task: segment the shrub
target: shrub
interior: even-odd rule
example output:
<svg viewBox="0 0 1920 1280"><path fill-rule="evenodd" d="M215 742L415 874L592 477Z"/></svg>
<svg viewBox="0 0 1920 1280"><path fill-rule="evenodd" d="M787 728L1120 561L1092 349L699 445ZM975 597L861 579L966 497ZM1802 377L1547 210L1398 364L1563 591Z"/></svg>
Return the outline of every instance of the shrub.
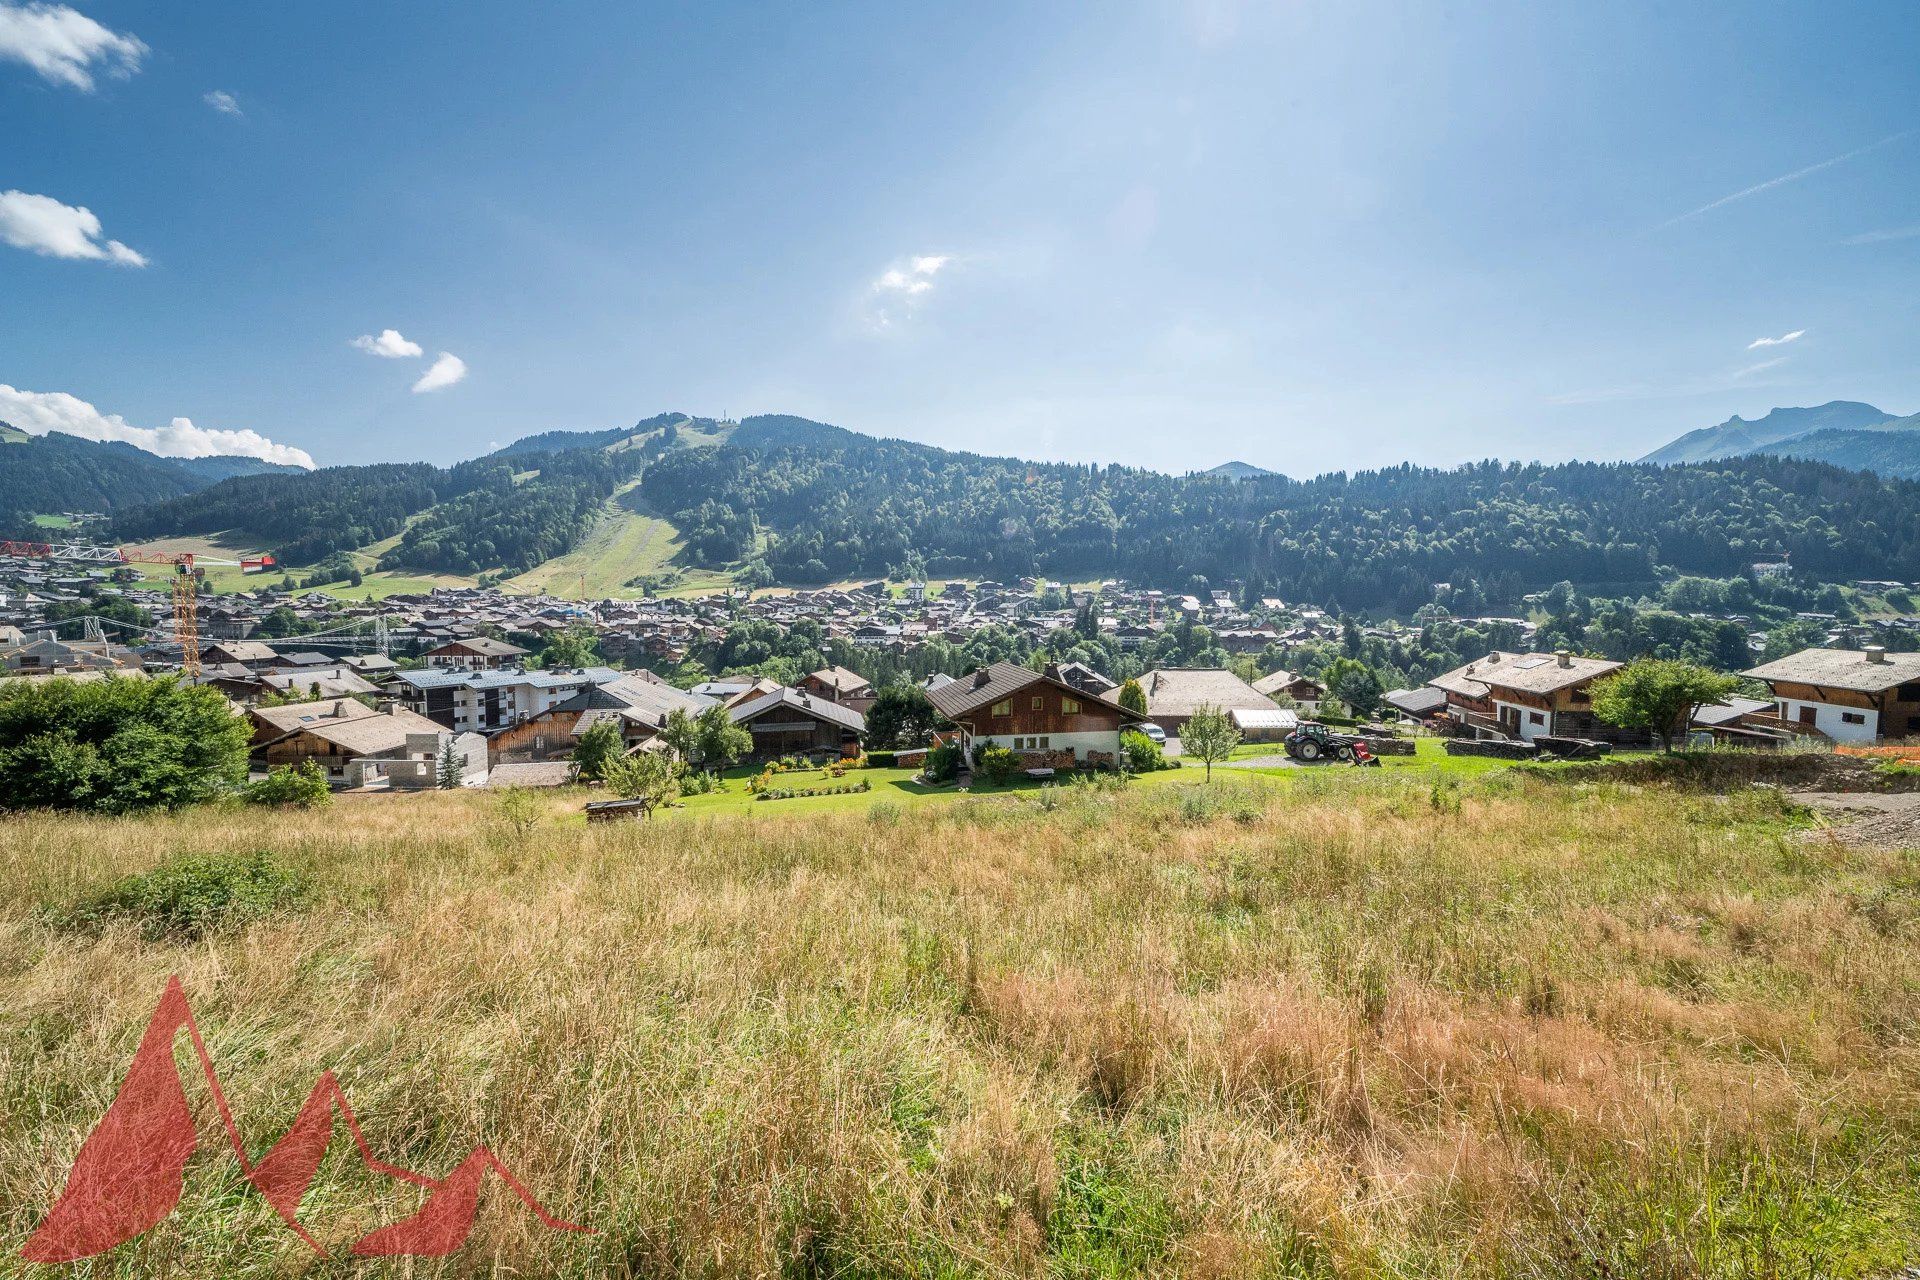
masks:
<svg viewBox="0 0 1920 1280"><path fill-rule="evenodd" d="M509 787L500 792L497 803L498 813L517 839L523 841L539 820L542 806L530 789L519 787Z"/></svg>
<svg viewBox="0 0 1920 1280"><path fill-rule="evenodd" d="M882 750L867 753L864 762L866 767L873 768L895 768L897 756L893 751Z"/></svg>
<svg viewBox="0 0 1920 1280"><path fill-rule="evenodd" d="M244 719L234 713L220 693L209 686L183 685L172 679L112 678L84 683L62 678L42 682L0 681L0 809L49 808L119 813L203 803L245 781L250 732Z"/></svg>
<svg viewBox="0 0 1920 1280"><path fill-rule="evenodd" d="M1121 748L1124 765L1127 771L1135 773L1148 773L1175 766L1167 760L1161 747L1142 733L1128 732L1121 735Z"/></svg>
<svg viewBox="0 0 1920 1280"><path fill-rule="evenodd" d="M1018 759L1011 749L995 744L985 746L978 752L977 767L994 785L1003 785L1011 780L1018 766Z"/></svg>
<svg viewBox="0 0 1920 1280"><path fill-rule="evenodd" d="M961 750L956 744L944 743L929 749L923 767L923 775L928 781L938 784L952 781L957 775L961 758Z"/></svg>
<svg viewBox="0 0 1920 1280"><path fill-rule="evenodd" d="M309 759L297 766L283 765L271 769L266 777L249 783L243 793L247 803L302 808L312 808L330 803L332 795L326 772L317 762Z"/></svg>
<svg viewBox="0 0 1920 1280"><path fill-rule="evenodd" d="M306 877L265 852L246 854L200 854L174 858L145 873L129 876L78 902L65 913L62 923L70 927L97 929L116 920L137 923L142 936L151 942L165 938L192 940L220 928L241 925L294 906L306 896Z"/></svg>

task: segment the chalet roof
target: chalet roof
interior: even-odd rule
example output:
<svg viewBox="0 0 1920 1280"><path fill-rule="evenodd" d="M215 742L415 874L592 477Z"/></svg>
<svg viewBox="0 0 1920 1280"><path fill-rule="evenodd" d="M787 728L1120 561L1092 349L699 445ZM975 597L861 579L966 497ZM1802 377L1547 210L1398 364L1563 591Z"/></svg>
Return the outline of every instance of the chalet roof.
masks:
<svg viewBox="0 0 1920 1280"><path fill-rule="evenodd" d="M1920 653L1882 653L1880 661L1870 661L1868 651L1830 648L1811 648L1746 671L1747 676L1765 681L1785 681L1869 693L1877 693L1904 683L1920 681Z"/></svg>
<svg viewBox="0 0 1920 1280"><path fill-rule="evenodd" d="M341 719L323 719L301 724L274 741L278 741L295 733L307 733L340 747L344 753L355 756L381 755L404 749L409 734L441 734L447 732L442 725L417 714L398 707L388 711Z"/></svg>
<svg viewBox="0 0 1920 1280"><path fill-rule="evenodd" d="M1012 663L998 662L949 683L927 689L929 699L943 716L954 719L1006 699L1035 683L1047 683L1075 697L1096 702L1133 720L1141 718L1105 697L1073 686L1060 679Z"/></svg>
<svg viewBox="0 0 1920 1280"><path fill-rule="evenodd" d="M469 636L453 640L429 652L437 653L447 650L463 648L481 656L494 657L509 657L523 655L530 651L505 641L483 636Z"/></svg>
<svg viewBox="0 0 1920 1280"><path fill-rule="evenodd" d="M1745 716L1756 712L1771 713L1776 705L1770 701L1740 697L1730 697L1724 703L1701 706L1693 715L1692 724L1713 726L1730 724Z"/></svg>
<svg viewBox="0 0 1920 1280"><path fill-rule="evenodd" d="M809 678L829 687L842 694L852 693L870 686L870 682L864 677L842 666L835 665L826 667L812 673Z"/></svg>
<svg viewBox="0 0 1920 1280"><path fill-rule="evenodd" d="M380 713L349 697L338 697L326 700L250 708L250 714L279 734L291 732L321 721L341 721L376 715Z"/></svg>
<svg viewBox="0 0 1920 1280"><path fill-rule="evenodd" d="M237 662L267 661L275 659L278 655L276 650L263 642L242 640L240 641L221 641L208 645L202 653L221 652Z"/></svg>
<svg viewBox="0 0 1920 1280"><path fill-rule="evenodd" d="M1565 655L1553 654L1494 652L1429 681L1430 686L1476 699L1485 698L1497 687L1537 695L1544 695L1609 674L1625 665L1617 661Z"/></svg>
<svg viewBox="0 0 1920 1280"><path fill-rule="evenodd" d="M734 706L729 713L736 724L745 723L767 712L779 709L790 710L858 732L865 731L865 717L849 708L783 685L772 691L747 700Z"/></svg>
<svg viewBox="0 0 1920 1280"><path fill-rule="evenodd" d="M1317 687L1322 687L1319 682L1307 676L1285 670L1277 670L1253 682L1251 687L1257 692L1268 696L1287 689L1300 680Z"/></svg>
<svg viewBox="0 0 1920 1280"><path fill-rule="evenodd" d="M1433 714L1445 706L1445 691L1439 687L1430 686L1417 689L1399 689L1386 692L1382 696L1382 701L1406 714L1417 717L1423 717Z"/></svg>
<svg viewBox="0 0 1920 1280"><path fill-rule="evenodd" d="M1240 709L1279 710L1277 704L1228 670L1216 668L1162 668L1148 673L1140 680L1146 696L1148 715L1154 717L1174 717L1192 715L1201 705L1210 705L1225 711Z"/></svg>

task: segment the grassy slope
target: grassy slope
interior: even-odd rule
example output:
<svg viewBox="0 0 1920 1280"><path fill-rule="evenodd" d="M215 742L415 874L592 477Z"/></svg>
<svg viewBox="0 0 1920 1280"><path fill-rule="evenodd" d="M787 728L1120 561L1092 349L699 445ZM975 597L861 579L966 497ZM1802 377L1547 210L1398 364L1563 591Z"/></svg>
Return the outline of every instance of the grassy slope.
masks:
<svg viewBox="0 0 1920 1280"><path fill-rule="evenodd" d="M508 581L511 588L578 598L581 578L584 573L587 598L596 599L640 594L626 587L631 578L665 572L684 545L673 525L653 512L640 500L636 487L629 485L607 503L577 548Z"/></svg>
<svg viewBox="0 0 1920 1280"><path fill-rule="evenodd" d="M338 1071L378 1155L439 1172L483 1139L555 1210L600 1229L588 1237L542 1232L495 1185L469 1248L408 1275L1305 1276L1890 1274L1920 1250L1914 1198L1920 950L1913 947L1915 858L1795 839L1807 819L1771 790L1723 799L1490 773L1438 804L1425 771L1317 771L1286 785L1165 783L1131 793L981 800L833 814L764 803L751 814L587 827L571 794L546 794L537 828L518 838L485 793L365 798L307 815L234 810L115 822L28 815L0 825L0 1115L0 1256L13 1257L116 1084L168 974L181 974L252 1150L285 1130L319 1070ZM187 944L58 930L41 913L174 850L255 850L310 870L311 896L286 917ZM312 1266L260 1197L243 1190L198 1083L189 1089L204 1130L179 1210L96 1273L274 1276ZM305 1215L332 1245L412 1210L418 1198L330 1157Z"/></svg>

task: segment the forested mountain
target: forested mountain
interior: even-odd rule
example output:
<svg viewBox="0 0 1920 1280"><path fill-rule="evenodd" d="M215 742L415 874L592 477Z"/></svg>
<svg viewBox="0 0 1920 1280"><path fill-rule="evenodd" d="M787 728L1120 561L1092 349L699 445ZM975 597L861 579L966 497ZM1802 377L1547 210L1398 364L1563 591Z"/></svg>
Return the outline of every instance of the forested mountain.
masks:
<svg viewBox="0 0 1920 1280"><path fill-rule="evenodd" d="M1785 456L1824 462L1852 469L1872 471L1884 476L1920 480L1920 414L1864 430L1820 430L1771 447L1764 451Z"/></svg>
<svg viewBox="0 0 1920 1280"><path fill-rule="evenodd" d="M413 463L334 468L295 475L241 476L120 513L115 531L125 539L243 529L295 566L398 536L381 567L465 573L525 570L573 548L635 475L646 503L672 520L694 565L747 568L750 579L805 583L879 574L1090 577L1112 575L1177 587L1198 576L1341 606L1411 609L1432 599L1434 583L1473 580L1488 598L1505 600L1561 580L1592 585L1650 583L1660 567L1707 576L1739 575L1750 562L1790 554L1796 567L1821 579L1920 578L1920 485L1796 459L1754 455L1685 465L1484 463L1453 470L1401 467L1298 481L1270 474L1172 476L1124 467L1028 463L870 437L803 419L772 414L727 424L673 413L613 432L552 432L448 469Z"/></svg>
<svg viewBox="0 0 1920 1280"><path fill-rule="evenodd" d="M0 509L46 512L114 510L128 505L188 493L208 483L177 464L179 460L162 458L122 443L99 443L56 432L0 445Z"/></svg>
<svg viewBox="0 0 1920 1280"><path fill-rule="evenodd" d="M1680 467L1578 463L1553 466L1487 463L1446 471L1408 466L1298 481L1276 476L1235 481L1098 466L1031 463L856 436L837 446L766 444L744 423L729 446L668 456L646 471L641 493L682 527L690 553L715 564L762 554L776 579L805 583L899 570L936 575L974 573L1003 578L1037 572L1072 577L1115 574L1153 583L1238 579L1288 595L1351 606L1415 607L1431 598L1433 583L1473 577L1502 599L1564 579L1587 583L1648 582L1659 564L1703 575L1733 575L1755 560L1790 553L1797 569L1832 578L1920 578L1920 486L1796 460L1756 456Z"/></svg>
<svg viewBox="0 0 1920 1280"><path fill-rule="evenodd" d="M397 545L382 558L381 567L472 573L501 569L524 570L572 547L602 502L641 466L641 454L592 450L482 458L444 469L421 463L328 468L304 474L237 477L198 492L125 511L115 519L114 535L127 540L239 530L268 545L283 564L304 565L404 533Z"/></svg>
<svg viewBox="0 0 1920 1280"><path fill-rule="evenodd" d="M1836 401L1812 408L1779 408L1751 423L1736 415L1718 426L1694 431L1643 457L1642 462L1664 464L1707 461L1759 453L1802 458L1904 478L1920 478L1920 415L1899 419L1871 405L1858 402Z"/></svg>
<svg viewBox="0 0 1920 1280"><path fill-rule="evenodd" d="M302 473L300 468L268 463L253 458L220 456L194 459L162 457L123 442L98 442L56 432L34 437L8 424L0 425L0 509L34 512L110 511L194 492L229 476L262 472Z"/></svg>
<svg viewBox="0 0 1920 1280"><path fill-rule="evenodd" d="M587 449L564 453L521 455L513 463L538 471L533 477L516 481L513 466L485 459L453 470L475 469L471 483L457 496L436 506L407 528L399 543L381 559L381 568L408 568L470 574L505 569L520 573L573 548L608 498L643 465L641 453Z"/></svg>

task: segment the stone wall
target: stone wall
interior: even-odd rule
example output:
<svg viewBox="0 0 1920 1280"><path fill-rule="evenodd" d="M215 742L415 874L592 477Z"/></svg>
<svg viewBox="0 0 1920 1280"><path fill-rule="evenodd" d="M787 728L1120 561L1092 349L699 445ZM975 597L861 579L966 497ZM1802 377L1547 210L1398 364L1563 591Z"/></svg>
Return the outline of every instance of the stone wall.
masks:
<svg viewBox="0 0 1920 1280"><path fill-rule="evenodd" d="M1451 756L1477 756L1504 759L1532 759L1537 753L1533 743L1490 740L1448 739L1445 744L1446 753Z"/></svg>

